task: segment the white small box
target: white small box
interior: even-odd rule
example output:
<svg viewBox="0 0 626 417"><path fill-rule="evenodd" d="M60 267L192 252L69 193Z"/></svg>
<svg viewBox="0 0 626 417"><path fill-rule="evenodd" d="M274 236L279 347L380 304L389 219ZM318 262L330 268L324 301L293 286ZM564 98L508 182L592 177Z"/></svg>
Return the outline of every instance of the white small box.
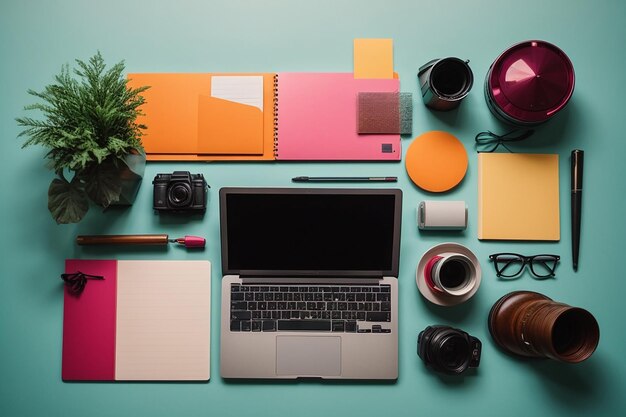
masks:
<svg viewBox="0 0 626 417"><path fill-rule="evenodd" d="M419 229L426 230L430 229L447 230L463 230L467 228L468 212L467 207L464 201L423 201L419 203L417 210L417 221Z"/></svg>

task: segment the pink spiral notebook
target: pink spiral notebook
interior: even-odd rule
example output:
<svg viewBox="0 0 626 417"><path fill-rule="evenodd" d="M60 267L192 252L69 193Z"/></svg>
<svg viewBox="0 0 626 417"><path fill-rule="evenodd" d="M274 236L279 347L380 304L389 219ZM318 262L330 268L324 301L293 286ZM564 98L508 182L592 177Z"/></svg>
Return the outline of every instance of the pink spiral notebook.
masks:
<svg viewBox="0 0 626 417"><path fill-rule="evenodd" d="M401 149L400 134L359 135L357 131L357 112L358 92L399 92L399 79L355 79L353 73L278 73L277 78L277 135L275 154L277 160L392 160L399 161L401 157Z"/></svg>
<svg viewBox="0 0 626 417"><path fill-rule="evenodd" d="M400 134L358 134L358 93L369 92L399 93L399 82L398 78L380 79L356 78L353 73L283 73L255 74L176 74L130 74L130 83L152 86L146 93L145 115L139 120L148 126L143 142L149 160L186 160L190 161L213 160L384 160L399 161L401 157Z"/></svg>
<svg viewBox="0 0 626 417"><path fill-rule="evenodd" d="M105 260L66 260L66 273L82 272L86 274L103 276L104 280L88 280L83 292L77 297L65 290L64 303L62 377L64 381L81 380L104 381L127 380L175 380L179 381L210 380L210 263L206 261L127 261Z"/></svg>

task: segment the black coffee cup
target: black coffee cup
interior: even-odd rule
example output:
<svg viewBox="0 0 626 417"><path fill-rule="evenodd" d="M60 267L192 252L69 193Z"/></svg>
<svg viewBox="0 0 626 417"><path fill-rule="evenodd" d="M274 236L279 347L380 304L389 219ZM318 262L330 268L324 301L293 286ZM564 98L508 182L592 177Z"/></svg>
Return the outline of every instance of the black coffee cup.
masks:
<svg viewBox="0 0 626 417"><path fill-rule="evenodd" d="M476 268L470 259L466 256L462 254L449 252L440 254L432 258L427 266L425 271L429 276L426 283L435 291L453 297L462 297L473 291L477 283L477 277Z"/></svg>

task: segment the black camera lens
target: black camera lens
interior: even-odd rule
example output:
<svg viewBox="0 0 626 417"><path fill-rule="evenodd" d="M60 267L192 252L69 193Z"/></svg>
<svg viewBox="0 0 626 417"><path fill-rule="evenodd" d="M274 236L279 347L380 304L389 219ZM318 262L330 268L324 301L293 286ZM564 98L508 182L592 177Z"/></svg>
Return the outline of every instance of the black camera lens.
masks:
<svg viewBox="0 0 626 417"><path fill-rule="evenodd" d="M480 359L481 342L476 338L461 330L446 326L430 326L418 334L418 356L423 360L426 365L439 372L456 375L462 373L469 368L477 367Z"/></svg>
<svg viewBox="0 0 626 417"><path fill-rule="evenodd" d="M168 201L172 207L184 207L190 204L192 196L191 188L189 184L185 183L175 183L168 189Z"/></svg>
<svg viewBox="0 0 626 417"><path fill-rule="evenodd" d="M436 355L435 360L441 364L441 366L456 373L462 372L467 367L469 347L467 339L457 335L452 335L444 337L439 343L439 345L435 351Z"/></svg>

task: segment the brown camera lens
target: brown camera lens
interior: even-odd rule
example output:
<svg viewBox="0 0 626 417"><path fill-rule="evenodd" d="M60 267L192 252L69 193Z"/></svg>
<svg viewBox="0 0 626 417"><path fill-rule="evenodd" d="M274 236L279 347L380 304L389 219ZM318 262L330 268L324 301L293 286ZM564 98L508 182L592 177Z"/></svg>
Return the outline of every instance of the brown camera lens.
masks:
<svg viewBox="0 0 626 417"><path fill-rule="evenodd" d="M531 357L546 357L565 362L575 363L580 362L590 357L597 347L599 339L599 328L597 322L591 313L583 309L556 302L541 294L527 291L515 291L504 296L495 303L490 312L488 322L490 332L496 344L506 351L517 355Z"/></svg>

